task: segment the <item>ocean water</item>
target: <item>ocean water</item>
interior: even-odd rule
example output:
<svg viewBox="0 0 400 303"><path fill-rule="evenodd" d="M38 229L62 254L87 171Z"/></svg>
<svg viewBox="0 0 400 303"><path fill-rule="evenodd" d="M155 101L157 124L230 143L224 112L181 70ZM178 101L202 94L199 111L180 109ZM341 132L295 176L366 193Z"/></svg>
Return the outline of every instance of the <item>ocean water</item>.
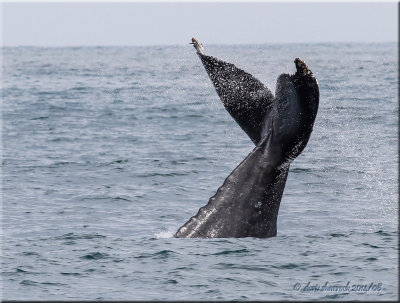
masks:
<svg viewBox="0 0 400 303"><path fill-rule="evenodd" d="M172 234L204 205L231 172L254 147L250 140L224 109L192 46L39 48L35 47L3 48L2 103L2 299L11 300L278 300L398 300L398 155L397 44L343 44L293 44L224 46L206 45L206 53L233 63L256 76L274 92L277 76L295 71L294 58L299 57L306 61L318 79L320 87L320 106L313 133L306 149L292 164L279 212L277 237L266 239L174 239Z"/></svg>

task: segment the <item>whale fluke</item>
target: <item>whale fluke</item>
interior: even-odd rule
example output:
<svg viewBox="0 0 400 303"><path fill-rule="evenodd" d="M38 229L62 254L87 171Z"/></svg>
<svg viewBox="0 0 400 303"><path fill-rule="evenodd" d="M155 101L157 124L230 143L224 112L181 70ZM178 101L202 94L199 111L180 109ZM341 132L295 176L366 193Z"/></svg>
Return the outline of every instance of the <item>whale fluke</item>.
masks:
<svg viewBox="0 0 400 303"><path fill-rule="evenodd" d="M200 46L202 52L197 52L224 106L239 125L246 133L255 144L260 141L265 114L272 102L274 97L271 91L255 77L232 64L225 62L214 57L205 55L203 46L196 38L192 38L193 44L197 51Z"/></svg>
<svg viewBox="0 0 400 303"><path fill-rule="evenodd" d="M318 108L319 100L319 93L318 82L305 62L297 57L294 61L297 72L293 75L283 74L278 77L275 95L255 77L231 64L211 56L205 55L203 46L196 38L192 38L192 42L223 104L227 110L256 146L253 150L233 171L226 179L223 184L205 206L176 232L175 237L202 237L206 238L239 237L271 237L277 235L277 217L282 196L291 162L303 151L310 137Z"/></svg>

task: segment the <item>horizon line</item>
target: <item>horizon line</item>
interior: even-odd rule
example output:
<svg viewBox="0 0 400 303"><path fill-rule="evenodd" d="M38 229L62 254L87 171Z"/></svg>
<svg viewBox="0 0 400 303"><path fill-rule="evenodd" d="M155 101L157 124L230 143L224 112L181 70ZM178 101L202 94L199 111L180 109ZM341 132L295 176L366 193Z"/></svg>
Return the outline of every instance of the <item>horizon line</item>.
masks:
<svg viewBox="0 0 400 303"><path fill-rule="evenodd" d="M312 45L323 44L378 44L399 43L399 41L322 41L320 42L266 42L236 43L207 43L207 46L234 46L257 45L266 45L295 44L308 44ZM17 47L35 47L39 48L42 47L46 48L69 47L126 47L159 47L164 46L175 47L180 46L178 47L186 46L186 43L174 43L172 44L112 44L108 45L104 44L88 44L54 45L34 45L30 44L12 45L0 45L0 48Z"/></svg>

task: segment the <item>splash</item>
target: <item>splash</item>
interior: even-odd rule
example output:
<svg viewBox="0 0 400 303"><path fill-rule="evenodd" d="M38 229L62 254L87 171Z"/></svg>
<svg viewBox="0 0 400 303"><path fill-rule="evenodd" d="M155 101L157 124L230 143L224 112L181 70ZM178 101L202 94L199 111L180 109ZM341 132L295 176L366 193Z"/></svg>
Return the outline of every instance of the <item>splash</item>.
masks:
<svg viewBox="0 0 400 303"><path fill-rule="evenodd" d="M172 228L168 228L163 227L156 233L154 235L155 238L158 239L173 238L173 236L176 230Z"/></svg>

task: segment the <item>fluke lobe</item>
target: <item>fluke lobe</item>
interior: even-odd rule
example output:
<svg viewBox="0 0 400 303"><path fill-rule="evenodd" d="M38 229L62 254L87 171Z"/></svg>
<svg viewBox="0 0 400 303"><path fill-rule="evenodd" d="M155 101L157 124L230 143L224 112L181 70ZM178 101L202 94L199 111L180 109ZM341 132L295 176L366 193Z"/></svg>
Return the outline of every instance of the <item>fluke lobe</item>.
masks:
<svg viewBox="0 0 400 303"><path fill-rule="evenodd" d="M231 64L211 56L205 55L203 46L196 38L192 38L192 42L225 108L254 143L256 147L231 173L207 204L199 209L198 213L194 216L175 233L174 237L203 238L254 237L263 238L277 236L277 216L291 161L301 153L307 144L311 134L319 103L319 93L318 82L311 71L303 60L295 58L296 73L292 75L283 74L278 77L275 95L255 77Z"/></svg>

